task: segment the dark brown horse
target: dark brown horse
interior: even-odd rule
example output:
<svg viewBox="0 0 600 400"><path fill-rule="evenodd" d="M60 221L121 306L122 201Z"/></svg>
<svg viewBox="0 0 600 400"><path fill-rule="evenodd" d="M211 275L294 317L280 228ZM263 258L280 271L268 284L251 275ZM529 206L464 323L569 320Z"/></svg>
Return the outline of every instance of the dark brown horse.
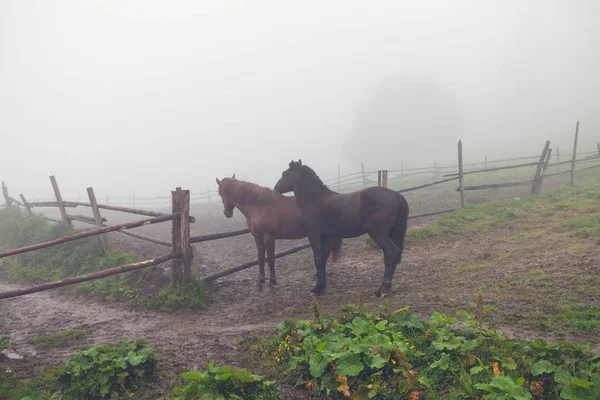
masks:
<svg viewBox="0 0 600 400"><path fill-rule="evenodd" d="M409 205L403 196L390 189L381 187L373 187L347 194L340 194L328 189L313 170L299 160L298 162L292 161L275 186L275 190L281 193L294 192L297 204L301 211L313 252L317 273L317 281L313 292L319 294L326 288L326 261L325 244L329 238L349 238L368 233L383 251L385 268L381 287L375 293L378 297L386 294L391 288L391 283L395 269L401 259L409 212Z"/></svg>
<svg viewBox="0 0 600 400"><path fill-rule="evenodd" d="M232 178L216 179L224 207L224 215L230 219L236 206L246 218L248 227L255 239L258 252L259 268L259 274L258 289L261 290L266 280L264 266L266 250L270 273L270 285L276 285L276 279L274 262L275 246L275 239L298 239L307 237L307 232L304 226L302 215L297 205L294 197L285 196L268 188L252 183L235 179L235 173ZM338 261L341 251L342 239L330 239L325 244L324 253L327 259L332 252L332 261Z"/></svg>

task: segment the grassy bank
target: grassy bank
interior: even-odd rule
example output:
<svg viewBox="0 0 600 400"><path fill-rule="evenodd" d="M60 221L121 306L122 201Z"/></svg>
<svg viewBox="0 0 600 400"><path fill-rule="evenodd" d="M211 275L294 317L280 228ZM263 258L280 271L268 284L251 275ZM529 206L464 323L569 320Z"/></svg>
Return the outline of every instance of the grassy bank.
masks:
<svg viewBox="0 0 600 400"><path fill-rule="evenodd" d="M15 280L34 283L46 282L86 274L141 261L139 257L114 248L104 249L99 237L91 237L6 258L0 259L0 270ZM185 288L172 288L169 284L169 278L158 268L151 268L76 284L73 290L88 293L98 298L113 301L125 301L133 305L163 310L170 310L183 307L201 307L204 302L204 285L195 280ZM25 216L15 208L8 208L0 211L0 250L14 249L51 240L75 233L72 229L44 220L40 215Z"/></svg>

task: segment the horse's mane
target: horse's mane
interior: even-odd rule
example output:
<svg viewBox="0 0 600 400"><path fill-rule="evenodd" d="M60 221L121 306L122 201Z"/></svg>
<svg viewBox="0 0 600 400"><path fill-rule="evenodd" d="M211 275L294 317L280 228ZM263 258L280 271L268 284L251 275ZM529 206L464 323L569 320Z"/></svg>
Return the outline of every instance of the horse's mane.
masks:
<svg viewBox="0 0 600 400"><path fill-rule="evenodd" d="M257 184L230 178L224 179L219 187L219 193L236 202L244 204L257 205L264 205L284 196L275 191Z"/></svg>
<svg viewBox="0 0 600 400"><path fill-rule="evenodd" d="M328 190L329 189L323 182L316 173L316 172L307 165L303 165L300 160L300 162L294 162L292 161L289 165L290 169L295 169L299 171L303 182L309 190L314 191Z"/></svg>

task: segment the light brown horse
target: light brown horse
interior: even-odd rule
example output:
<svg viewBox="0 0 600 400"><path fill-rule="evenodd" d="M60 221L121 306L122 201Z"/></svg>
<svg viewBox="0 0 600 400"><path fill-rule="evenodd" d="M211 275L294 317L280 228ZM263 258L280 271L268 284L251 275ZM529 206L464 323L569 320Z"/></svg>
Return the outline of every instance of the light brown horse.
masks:
<svg viewBox="0 0 600 400"><path fill-rule="evenodd" d="M235 174L230 178L216 179L224 207L224 216L230 219L233 215L233 211L236 206L246 218L248 227L255 239L258 252L259 272L258 289L262 290L265 280L265 249L270 272L270 284L274 286L277 282L275 271L275 239L298 239L307 237L307 232L305 228L301 212L293 196L285 196L271 189L252 183L235 179ZM327 259L331 253L331 261L335 262L340 258L342 238L332 238L324 248Z"/></svg>

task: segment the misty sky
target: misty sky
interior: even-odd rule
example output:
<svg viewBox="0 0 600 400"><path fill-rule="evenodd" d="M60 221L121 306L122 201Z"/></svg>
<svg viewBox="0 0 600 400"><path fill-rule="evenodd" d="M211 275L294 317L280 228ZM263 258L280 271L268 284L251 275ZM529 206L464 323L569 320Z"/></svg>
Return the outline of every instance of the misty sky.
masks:
<svg viewBox="0 0 600 400"><path fill-rule="evenodd" d="M346 172L357 171L361 160L370 168L396 168L403 159L406 167L456 162L456 140L463 138L466 160L539 153L546 138L568 153L576 120L581 120L580 149L589 151L600 139L600 43L600 1L300 1L60 1L3 0L0 4L0 179L6 182L13 196L52 197L48 175L55 174L65 198L72 199L91 185L99 196L165 196L178 185L196 192L215 186L215 178L233 174L272 187L290 160L300 158L324 178L336 175L338 164ZM385 150L378 154L377 143L362 139L371 132L395 132ZM392 95L379 96L393 85Z"/></svg>

